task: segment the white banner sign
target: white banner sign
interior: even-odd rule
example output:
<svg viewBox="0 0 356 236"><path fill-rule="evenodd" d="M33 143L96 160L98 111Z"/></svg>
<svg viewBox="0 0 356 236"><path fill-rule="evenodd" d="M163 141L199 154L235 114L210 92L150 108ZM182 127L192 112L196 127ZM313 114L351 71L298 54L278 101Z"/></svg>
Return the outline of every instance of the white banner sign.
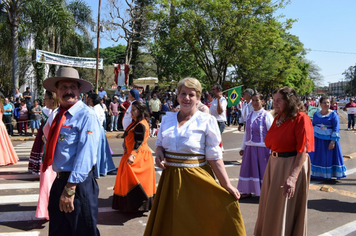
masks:
<svg viewBox="0 0 356 236"><path fill-rule="evenodd" d="M356 114L356 107L348 107L347 109L347 113L350 114Z"/></svg>
<svg viewBox="0 0 356 236"><path fill-rule="evenodd" d="M60 65L85 68L96 69L96 58L87 58L77 57L67 56L63 55L36 49L36 62L41 63ZM99 57L99 66L98 68L102 70L103 68L103 59Z"/></svg>

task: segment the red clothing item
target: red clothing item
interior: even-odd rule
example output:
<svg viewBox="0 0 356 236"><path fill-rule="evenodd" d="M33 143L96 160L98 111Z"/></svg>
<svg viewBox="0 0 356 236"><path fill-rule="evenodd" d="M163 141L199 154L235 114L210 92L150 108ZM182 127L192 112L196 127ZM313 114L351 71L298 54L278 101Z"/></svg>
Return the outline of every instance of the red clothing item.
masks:
<svg viewBox="0 0 356 236"><path fill-rule="evenodd" d="M352 102L350 102L346 104L345 107L345 108L350 107L356 107L356 103Z"/></svg>
<svg viewBox="0 0 356 236"><path fill-rule="evenodd" d="M115 77L114 78L115 83L118 84L118 77L121 70L120 65L121 64L117 64L117 65L114 70ZM127 84L128 80L129 71L130 69L129 65L125 64L124 68L125 78L125 84Z"/></svg>
<svg viewBox="0 0 356 236"><path fill-rule="evenodd" d="M334 104L330 104L330 108L331 110L335 110L337 113L338 109L338 105L336 101Z"/></svg>
<svg viewBox="0 0 356 236"><path fill-rule="evenodd" d="M121 104L122 105L125 107L125 111L129 108L129 107L131 103L130 102L126 102L126 101ZM126 112L124 112L124 115L122 117L122 121L124 117Z"/></svg>
<svg viewBox="0 0 356 236"><path fill-rule="evenodd" d="M270 129L269 129L265 138L265 144L271 151L280 152L289 152L296 151L300 153L304 151L305 146L308 152L314 152L314 136L313 127L310 119L308 115L303 112L299 112L297 116L293 119L289 119L283 123L280 127L277 127L276 122L279 116L276 117Z"/></svg>
<svg viewBox="0 0 356 236"><path fill-rule="evenodd" d="M315 101L310 101L310 104L309 105L316 107L317 106Z"/></svg>
<svg viewBox="0 0 356 236"><path fill-rule="evenodd" d="M129 107L131 103L129 102L125 102L127 101L123 102L122 104L126 109L126 111Z"/></svg>

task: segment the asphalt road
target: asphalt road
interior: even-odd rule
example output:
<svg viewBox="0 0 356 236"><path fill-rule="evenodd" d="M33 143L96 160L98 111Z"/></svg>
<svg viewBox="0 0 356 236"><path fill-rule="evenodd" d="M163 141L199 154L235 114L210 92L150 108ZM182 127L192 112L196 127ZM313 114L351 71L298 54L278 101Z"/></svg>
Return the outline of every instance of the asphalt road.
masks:
<svg viewBox="0 0 356 236"><path fill-rule="evenodd" d="M355 131L346 131L345 114L341 112L340 126L341 144L344 155L355 158L344 158L348 171L347 178L334 182L312 181L310 186L308 208L308 235L356 235L356 135ZM0 168L0 235L19 235L24 236L31 235L47 235L48 229L48 222L34 218L38 194L38 177L27 174L27 167L29 151L33 141L13 141L14 146L20 157L21 161L17 164ZM111 209L112 198L115 175L108 175L97 180L100 188L98 227L102 235L125 235L134 236L143 234L149 213L129 214L120 213ZM238 153L242 141L243 133L236 130L236 126L228 127L222 136L225 150L224 160L228 174L233 185L237 185L240 166L236 161L241 158ZM253 197L240 200L240 205L246 228L247 235L252 235L257 215L259 197ZM118 166L123 152L122 145L123 139L117 138L110 138L109 143L114 152L114 163ZM154 150L155 138L150 138L148 142L150 147ZM331 192L319 191L324 185L332 188ZM158 184L160 176L160 169L156 168L156 180Z"/></svg>

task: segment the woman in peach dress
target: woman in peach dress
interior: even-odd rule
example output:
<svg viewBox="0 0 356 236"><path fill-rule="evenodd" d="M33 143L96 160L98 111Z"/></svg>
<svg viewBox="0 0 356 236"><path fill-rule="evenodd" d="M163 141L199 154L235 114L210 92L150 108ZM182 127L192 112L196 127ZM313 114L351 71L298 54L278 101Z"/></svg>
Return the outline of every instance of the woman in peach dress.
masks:
<svg viewBox="0 0 356 236"><path fill-rule="evenodd" d="M40 182L39 197L37 205L35 217L42 219L46 219L49 220L48 206L49 196L50 190L54 180L56 177L56 173L52 170L52 165L47 168L45 172L42 169L42 160L41 161L41 165L39 169L40 173ZM50 115L58 106L58 99L56 98L56 94L46 90L44 100L45 108L43 108L44 119L43 128L45 123L50 121L46 118L50 117ZM43 129L44 137L48 134L49 130ZM45 139L44 143L43 151L45 149ZM43 152L43 156L40 158L44 158L44 151Z"/></svg>
<svg viewBox="0 0 356 236"><path fill-rule="evenodd" d="M19 159L14 149L10 139L7 132L6 128L2 120L3 116L4 110L2 99L0 99L0 166L12 164L17 163Z"/></svg>

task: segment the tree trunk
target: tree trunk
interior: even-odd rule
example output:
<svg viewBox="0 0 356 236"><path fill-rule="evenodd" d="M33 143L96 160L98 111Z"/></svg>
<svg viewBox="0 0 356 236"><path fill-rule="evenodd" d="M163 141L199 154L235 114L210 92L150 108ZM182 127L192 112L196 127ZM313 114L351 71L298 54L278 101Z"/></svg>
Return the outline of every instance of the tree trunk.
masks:
<svg viewBox="0 0 356 236"><path fill-rule="evenodd" d="M11 29L12 45L12 68L13 86L13 93L14 93L16 88L19 88L19 66L18 49L19 45L18 36L18 27L16 24L12 24L14 25L11 25Z"/></svg>

